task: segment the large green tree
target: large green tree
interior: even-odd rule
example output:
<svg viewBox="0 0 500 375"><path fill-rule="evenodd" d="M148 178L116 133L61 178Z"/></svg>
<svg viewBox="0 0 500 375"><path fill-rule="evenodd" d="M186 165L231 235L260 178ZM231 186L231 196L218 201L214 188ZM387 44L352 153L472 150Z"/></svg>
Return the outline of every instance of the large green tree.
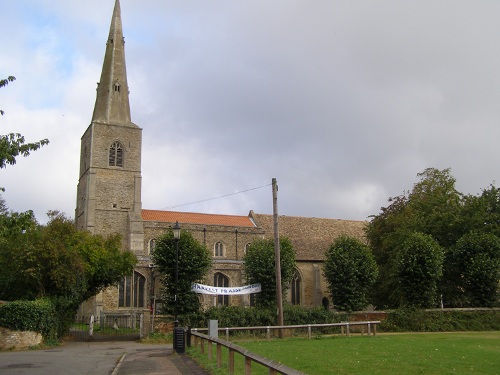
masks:
<svg viewBox="0 0 500 375"><path fill-rule="evenodd" d="M490 233L500 237L500 188L498 188L492 184L489 187L482 190L481 194L477 195L467 195L463 197L463 208L462 208L459 220L460 233L464 235L472 231L484 233Z"/></svg>
<svg viewBox="0 0 500 375"><path fill-rule="evenodd" d="M262 288L262 292L255 294L255 302L256 306L269 307L276 305L276 267L274 245L274 239L256 239L249 246L244 257L244 273L246 282L251 284L260 283ZM280 261L282 295L284 299L289 286L295 271L295 253L291 241L286 237L282 236L279 240L280 246Z"/></svg>
<svg viewBox="0 0 500 375"><path fill-rule="evenodd" d="M351 311L364 309L368 303L368 297L372 287L376 280L378 273L378 268L373 256L369 247L353 237L341 236L331 244L325 255L326 257L323 269L323 274L326 280L333 300L334 306L340 310Z"/></svg>
<svg viewBox="0 0 500 375"><path fill-rule="evenodd" d="M106 288L119 282L123 276L131 274L136 261L135 254L121 251L121 240L117 235L106 238L76 229L74 222L58 212L50 212L50 219L46 226L38 224L31 211L24 213L9 213L0 216L0 287L0 300L32 299L46 297L65 300L68 305L75 309L84 301Z"/></svg>
<svg viewBox="0 0 500 375"><path fill-rule="evenodd" d="M399 256L400 244L414 232L430 235L436 240L439 245L446 249L455 243L457 238L463 234L461 224L462 194L456 190L455 185L456 180L451 174L450 169L439 170L434 168L429 168L416 175L421 179L413 187L413 189L399 196L389 199L389 206L382 208L380 214L373 216L366 229L366 234L379 268L379 277L374 289L374 303L379 307L397 307L401 302L401 296L399 290L398 266L396 261Z"/></svg>
<svg viewBox="0 0 500 375"><path fill-rule="evenodd" d="M172 228L161 237L157 241L152 255L152 259L162 276L163 288L162 292L163 308L164 312L170 314L174 314L176 307L179 315L182 315L199 311L201 305L197 296L191 289L193 282L203 282L212 264L212 260L208 249L194 238L190 232L182 230L180 236L178 247L178 261L176 265L176 248ZM175 275L177 266L178 280L176 285ZM177 293L177 305L175 299L176 291Z"/></svg>
<svg viewBox="0 0 500 375"><path fill-rule="evenodd" d="M48 139L44 139L37 142L30 142L26 143L25 137L18 133L8 133L10 134L0 135L0 168L5 168L7 164L14 165L16 162L16 158L20 155L25 157L30 155L30 153L49 143ZM0 80L0 88L5 86L10 82L14 81L16 77L10 76L8 78ZM4 111L0 109L0 114L4 116Z"/></svg>
<svg viewBox="0 0 500 375"><path fill-rule="evenodd" d="M424 308L429 308L436 307L439 301L438 285L443 272L444 252L441 246L436 242L432 236L416 232L412 232L406 237L397 248L397 278L399 283L398 289L401 300L403 306L408 306Z"/></svg>
<svg viewBox="0 0 500 375"><path fill-rule="evenodd" d="M449 256L448 283L448 288L455 288L455 293L450 295L455 298L454 305L462 306L481 307L493 307L498 301L499 295L498 291L500 276L500 238L490 233L486 233L470 232L459 239L457 243L452 249Z"/></svg>
<svg viewBox="0 0 500 375"><path fill-rule="evenodd" d="M379 307L397 307L401 302L400 281L397 261L400 257L401 244L414 232L431 236L444 251L445 257L443 276L439 284L439 291L443 296L445 306L463 305L464 299L460 288L456 287L456 278L466 271L457 269L457 262L452 269L452 254L455 244L465 235L473 231L479 233L488 233L500 237L500 191L493 184L479 195L464 195L455 189L455 180L449 169L439 170L430 167L417 175L420 179L411 190L397 197L389 199L390 204L375 215L367 226L366 234L380 270L379 278L374 289L375 304ZM488 267L483 267L480 272L489 273Z"/></svg>

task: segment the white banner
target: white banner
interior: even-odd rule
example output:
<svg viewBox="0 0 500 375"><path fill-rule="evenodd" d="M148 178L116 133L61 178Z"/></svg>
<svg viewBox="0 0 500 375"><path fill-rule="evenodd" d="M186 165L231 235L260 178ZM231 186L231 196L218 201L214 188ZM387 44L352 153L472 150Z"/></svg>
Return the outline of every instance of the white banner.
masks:
<svg viewBox="0 0 500 375"><path fill-rule="evenodd" d="M196 293L214 295L237 295L250 294L257 293L261 291L261 284L254 284L238 287L219 287L203 285L204 284L193 283L191 290Z"/></svg>

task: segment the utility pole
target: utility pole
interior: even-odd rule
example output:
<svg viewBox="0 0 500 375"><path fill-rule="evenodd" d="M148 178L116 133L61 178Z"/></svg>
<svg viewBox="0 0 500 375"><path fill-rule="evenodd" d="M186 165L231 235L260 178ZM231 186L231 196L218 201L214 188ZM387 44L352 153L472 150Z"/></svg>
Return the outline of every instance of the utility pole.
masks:
<svg viewBox="0 0 500 375"><path fill-rule="evenodd" d="M276 269L276 296L277 302L278 322L278 326L284 326L283 311L282 291L281 282L281 276L280 253L279 233L278 218L278 213L277 194L278 188L276 178L272 178L273 207L274 236L275 263ZM279 332L279 336L283 337L282 331L280 328Z"/></svg>

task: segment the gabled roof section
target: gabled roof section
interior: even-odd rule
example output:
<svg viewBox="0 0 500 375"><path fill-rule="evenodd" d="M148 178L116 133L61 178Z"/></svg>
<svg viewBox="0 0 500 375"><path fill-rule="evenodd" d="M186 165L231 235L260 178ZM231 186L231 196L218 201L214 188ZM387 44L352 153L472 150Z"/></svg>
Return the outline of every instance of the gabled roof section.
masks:
<svg viewBox="0 0 500 375"><path fill-rule="evenodd" d="M194 213L184 212L168 211L152 210L142 209L142 217L144 221L166 222L171 223L179 222L179 223L207 225L216 225L238 227L256 227L255 225L249 216L222 215L214 214Z"/></svg>
<svg viewBox="0 0 500 375"><path fill-rule="evenodd" d="M98 84L97 94L92 121L136 127L131 121L129 98L129 91L126 71L124 41L121 14L120 1L116 0L110 27L100 81Z"/></svg>
<svg viewBox="0 0 500 375"><path fill-rule="evenodd" d="M347 235L358 239L366 244L364 229L367 223L366 221L360 221L332 219L286 216L280 216L278 218L280 236L285 236L290 239L296 252L296 259L304 261L321 261L325 259L324 253L334 241L341 235ZM272 238L274 231L273 215L257 214L251 211L249 216L255 221L256 225L264 230L267 238Z"/></svg>

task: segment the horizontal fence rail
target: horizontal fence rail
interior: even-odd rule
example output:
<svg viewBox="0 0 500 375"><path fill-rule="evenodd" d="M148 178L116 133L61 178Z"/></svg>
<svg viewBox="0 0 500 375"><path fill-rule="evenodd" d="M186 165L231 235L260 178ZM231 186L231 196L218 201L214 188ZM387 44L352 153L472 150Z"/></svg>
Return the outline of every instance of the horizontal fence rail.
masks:
<svg viewBox="0 0 500 375"><path fill-rule="evenodd" d="M229 341L229 332L234 331L266 331L267 340L271 338L271 332L274 330L303 329L307 329L308 339L311 339L312 335L312 330L316 328L340 327L342 336L343 335L349 336L351 332L351 327L361 327L361 334L363 334L366 327L366 333L369 335L376 335L377 325L381 323L380 321L362 321L358 322L347 322L335 323L319 324L297 325L275 326L240 327L232 327L218 328L218 332L225 332L227 341ZM209 328L192 328L191 332L207 332Z"/></svg>
<svg viewBox="0 0 500 375"><path fill-rule="evenodd" d="M251 375L252 371L252 361L265 367L269 370L269 374L301 375L305 373L289 367L285 365L262 356L251 352L250 351L231 342L208 336L195 331L191 331L191 334L194 338L194 345L196 349L200 349L203 355L207 350L208 359L213 360L213 351L212 344L216 343L216 354L217 366L219 369L222 365L222 347L226 347L228 350L228 370L229 374L234 374L234 362L235 353L241 354L244 358L245 368L245 375ZM205 351L205 344L207 348Z"/></svg>

